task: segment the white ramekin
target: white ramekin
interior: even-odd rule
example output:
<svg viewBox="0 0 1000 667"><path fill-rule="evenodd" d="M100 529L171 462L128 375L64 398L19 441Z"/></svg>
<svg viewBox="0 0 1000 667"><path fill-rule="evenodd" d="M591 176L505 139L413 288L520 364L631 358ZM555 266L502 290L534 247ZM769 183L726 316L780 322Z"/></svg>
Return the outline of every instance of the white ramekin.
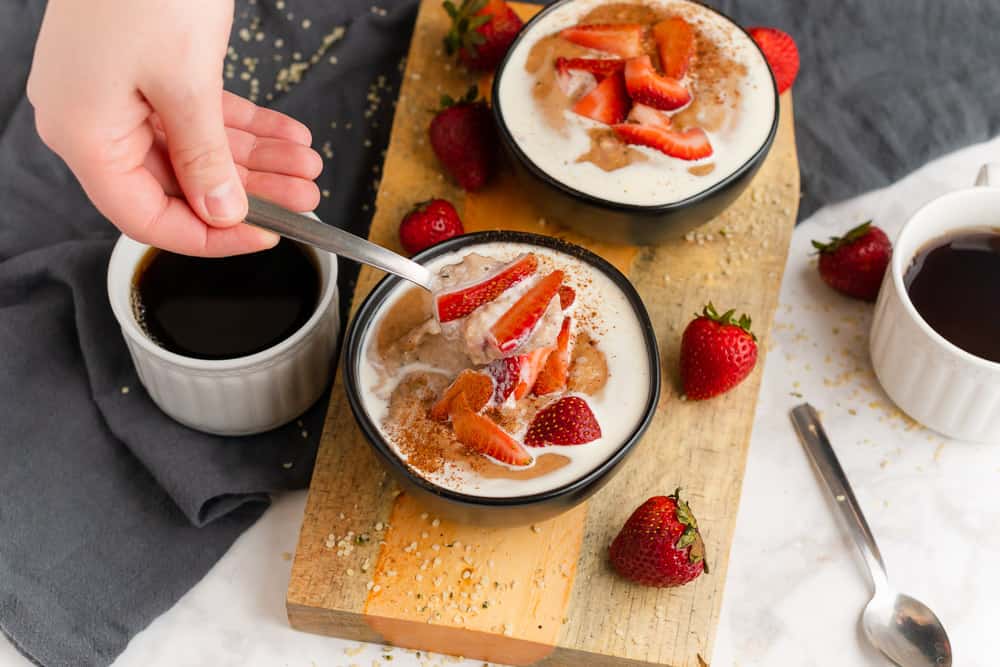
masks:
<svg viewBox="0 0 1000 667"><path fill-rule="evenodd" d="M150 247L122 235L114 247L109 264L107 285L110 304L121 329L140 380L154 402L168 415L182 424L201 431L228 436L244 435L266 431L295 419L321 396L333 372L336 345L340 330L337 282L337 256L314 249L320 270L322 287L319 304L310 319L293 335L271 348L249 356L224 360L200 360L172 353L156 345L144 332L136 321L131 303L132 282L138 263Z"/></svg>
<svg viewBox="0 0 1000 667"><path fill-rule="evenodd" d="M1000 220L1000 165L985 165L975 186L947 194L926 204L904 225L895 244L892 260L883 282L876 306L869 344L874 370L885 391L900 408L915 420L947 436L962 440L1000 443L1000 364L973 355L951 343L931 328L915 309L905 288L904 276L915 255L930 242L955 231L973 228L996 228Z"/></svg>

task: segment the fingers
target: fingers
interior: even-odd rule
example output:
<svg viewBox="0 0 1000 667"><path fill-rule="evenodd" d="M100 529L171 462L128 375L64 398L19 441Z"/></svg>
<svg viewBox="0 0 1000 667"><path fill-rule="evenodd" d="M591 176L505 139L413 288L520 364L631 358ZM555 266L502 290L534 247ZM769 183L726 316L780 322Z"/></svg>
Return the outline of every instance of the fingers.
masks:
<svg viewBox="0 0 1000 667"><path fill-rule="evenodd" d="M259 197L275 203L293 211L311 211L318 206L320 199L320 190L313 181L265 172L247 171L242 167L238 167L243 176L247 191Z"/></svg>
<svg viewBox="0 0 1000 667"><path fill-rule="evenodd" d="M307 146L283 139L256 136L248 132L227 127L227 136L233 157L237 164L244 166L253 171L268 172L298 177L312 180L319 176L323 167L323 162L319 154Z"/></svg>
<svg viewBox="0 0 1000 667"><path fill-rule="evenodd" d="M157 112L167 139L167 149L177 180L191 208L205 222L214 227L226 227L240 223L248 212L246 196L232 157L224 124L220 89L215 84L190 88L185 92L175 91L167 87L155 86L145 92L150 104Z"/></svg>
<svg viewBox="0 0 1000 667"><path fill-rule="evenodd" d="M223 115L227 126L245 131L258 136L286 140L306 146L311 145L311 133L305 125L280 112L260 107L246 99L226 91L223 95Z"/></svg>

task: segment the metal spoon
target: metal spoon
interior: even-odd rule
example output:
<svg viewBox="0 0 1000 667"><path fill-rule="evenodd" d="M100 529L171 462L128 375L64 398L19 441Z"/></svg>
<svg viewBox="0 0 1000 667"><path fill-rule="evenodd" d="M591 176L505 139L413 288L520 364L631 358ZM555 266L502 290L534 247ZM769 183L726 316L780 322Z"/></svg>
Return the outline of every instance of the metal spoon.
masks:
<svg viewBox="0 0 1000 667"><path fill-rule="evenodd" d="M871 531L822 426L815 408L807 403L798 406L791 411L791 418L802 443L840 510L870 572L875 590L874 596L865 608L861 620L870 642L891 660L902 667L952 667L952 652L950 642L940 621L928 607L914 598L897 592L890 587L882 558Z"/></svg>
<svg viewBox="0 0 1000 667"><path fill-rule="evenodd" d="M271 202L248 195L249 207L246 222L275 232L286 237L380 269L401 277L429 291L434 291L435 275L422 265L349 232L324 223L315 218L293 212Z"/></svg>

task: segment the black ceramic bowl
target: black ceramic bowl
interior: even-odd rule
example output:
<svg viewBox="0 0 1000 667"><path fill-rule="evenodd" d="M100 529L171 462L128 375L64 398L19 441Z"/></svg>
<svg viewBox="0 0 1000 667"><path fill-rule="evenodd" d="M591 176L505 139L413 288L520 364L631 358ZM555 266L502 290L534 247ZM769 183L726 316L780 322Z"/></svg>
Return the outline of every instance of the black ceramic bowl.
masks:
<svg viewBox="0 0 1000 667"><path fill-rule="evenodd" d="M360 395L359 367L364 361L363 343L376 315L387 298L398 289L409 289L409 284L395 276L388 276L378 283L362 304L353 319L346 334L344 366L346 392L353 413L362 431L382 462L407 491L415 495L436 514L456 521L488 525L523 524L538 521L565 512L585 500L603 486L642 437L652 419L660 394L660 366L656 338L645 307L630 281L607 261L585 249L554 238L521 232L493 231L463 235L443 242L415 256L415 261L424 262L448 253L474 245L501 242L530 244L562 252L586 263L605 275L621 290L632 307L638 320L643 340L635 342L646 349L650 387L648 399L641 419L628 439L620 444L601 464L577 480L551 490L531 495L499 498L469 495L438 486L415 472L398 457L366 410Z"/></svg>
<svg viewBox="0 0 1000 667"><path fill-rule="evenodd" d="M577 0L560 0L543 9L524 26L497 69L492 90L492 110L504 152L527 194L549 218L592 238L618 243L633 244L651 244L678 237L714 218L729 206L747 186L769 152L778 126L779 110L777 89L769 68L768 72L774 96L774 115L766 139L756 152L733 172L717 183L685 199L660 205L638 205L615 202L593 196L569 186L544 171L529 158L520 147L505 122L500 92L500 85L509 62L518 45L546 16ZM692 0L687 1L717 15L745 34L743 28L723 13ZM760 51L748 33L746 38Z"/></svg>

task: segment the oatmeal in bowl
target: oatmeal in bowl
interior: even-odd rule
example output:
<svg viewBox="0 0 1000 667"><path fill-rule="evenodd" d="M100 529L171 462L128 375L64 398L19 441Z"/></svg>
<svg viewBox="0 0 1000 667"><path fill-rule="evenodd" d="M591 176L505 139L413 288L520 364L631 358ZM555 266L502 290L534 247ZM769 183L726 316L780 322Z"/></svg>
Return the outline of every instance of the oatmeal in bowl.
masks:
<svg viewBox="0 0 1000 667"><path fill-rule="evenodd" d="M766 157L778 125L777 93L768 63L752 38L726 16L691 0L563 0L547 7L526 25L501 64L493 83L493 110L503 144L520 177L540 207L556 220L596 238L631 243L653 242L680 235L718 214L737 196Z"/></svg>
<svg viewBox="0 0 1000 667"><path fill-rule="evenodd" d="M487 232L454 238L416 257L439 276L439 288L432 294L391 277L384 280L363 303L347 337L346 384L353 411L367 438L398 478L447 516L474 522L511 523L532 521L569 509L597 490L646 430L659 396L659 365L655 338L644 307L628 280L604 260L583 249L552 238L513 232Z"/></svg>

